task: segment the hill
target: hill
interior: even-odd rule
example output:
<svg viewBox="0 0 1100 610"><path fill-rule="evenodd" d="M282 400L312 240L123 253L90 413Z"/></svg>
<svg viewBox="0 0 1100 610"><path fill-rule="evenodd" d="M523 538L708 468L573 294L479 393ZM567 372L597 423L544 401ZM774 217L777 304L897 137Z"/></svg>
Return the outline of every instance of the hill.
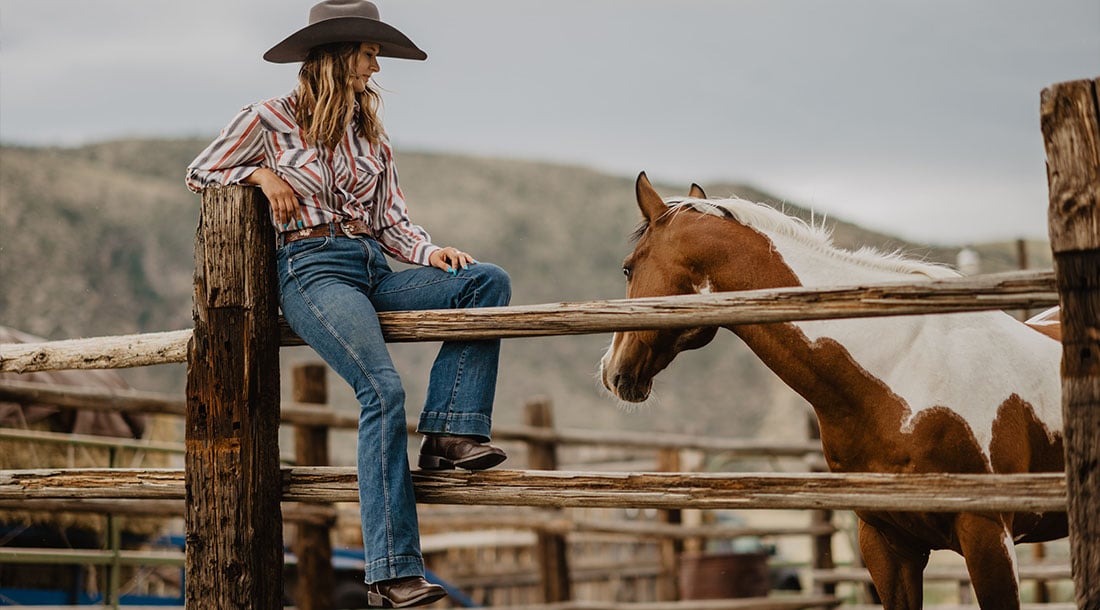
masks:
<svg viewBox="0 0 1100 610"><path fill-rule="evenodd" d="M110 142L75 148L0 147L0 201L4 230L0 259L4 288L0 298L0 324L54 339L179 329L191 326L192 245L198 218L197 197L182 185L183 168L205 146L206 140L143 140ZM507 268L513 277L515 304L619 298L624 295L620 262L629 249L628 236L639 217L633 201L633 177L612 176L577 167L523 161L408 152L397 157L401 178L415 221L429 229L437 243L455 245ZM743 436L791 433L787 430L759 429L768 414L787 412L801 403L734 337L726 333L704 350L684 355L657 379L657 400L632 412L617 409L597 385L595 369L610 337L603 336L506 340L497 403L498 422L518 422L523 400L538 393L553 398L559 425L659 430ZM959 248L925 247L830 218L835 243L842 247L871 246L889 251L898 250L937 262L952 263ZM392 350L409 390L411 414L419 411L434 345L395 345ZM183 391L184 367L166 366L125 373L140 389ZM710 196L737 195L783 207L789 213L809 219L811 212L743 184L703 184ZM989 272L1016 268L1015 242L975 245ZM1041 242L1030 244L1034 267L1050 267L1049 248ZM354 401L339 379L331 380L333 401L354 409ZM307 348L284 349L283 363L315 358ZM656 185L665 196L686 192L688 185Z"/></svg>

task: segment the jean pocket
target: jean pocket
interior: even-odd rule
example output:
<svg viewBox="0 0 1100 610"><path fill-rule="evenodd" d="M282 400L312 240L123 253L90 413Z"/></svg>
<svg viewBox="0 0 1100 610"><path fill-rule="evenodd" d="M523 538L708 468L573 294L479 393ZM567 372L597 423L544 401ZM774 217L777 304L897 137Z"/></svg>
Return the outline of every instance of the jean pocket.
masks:
<svg viewBox="0 0 1100 610"><path fill-rule="evenodd" d="M293 263L323 252L328 249L332 241L333 237L316 237L298 240L284 245L280 250L279 256L287 258L288 263Z"/></svg>

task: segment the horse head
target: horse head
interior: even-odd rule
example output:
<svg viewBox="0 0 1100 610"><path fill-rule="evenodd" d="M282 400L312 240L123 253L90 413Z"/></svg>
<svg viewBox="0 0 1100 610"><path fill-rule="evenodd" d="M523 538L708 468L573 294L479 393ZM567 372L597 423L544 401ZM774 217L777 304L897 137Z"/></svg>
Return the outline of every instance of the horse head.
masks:
<svg viewBox="0 0 1100 610"><path fill-rule="evenodd" d="M664 201L655 190L643 171L636 180L636 199L644 220L635 234L635 249L623 262L628 298L655 297L698 293L703 294L719 290L743 290L777 284L773 274L763 272L767 267L764 260L776 258L770 243L755 231L738 223L725 222L721 215L696 213L690 206ZM653 377L671 363L679 352L703 347L711 341L717 332L717 326L692 328L676 328L615 333L610 348L601 360L601 378L604 385L618 398L632 402L644 401L649 396ZM706 194L694 183L686 200L705 205ZM760 270L760 272L731 274L722 270L732 267ZM729 248L731 240L737 243L737 248Z"/></svg>

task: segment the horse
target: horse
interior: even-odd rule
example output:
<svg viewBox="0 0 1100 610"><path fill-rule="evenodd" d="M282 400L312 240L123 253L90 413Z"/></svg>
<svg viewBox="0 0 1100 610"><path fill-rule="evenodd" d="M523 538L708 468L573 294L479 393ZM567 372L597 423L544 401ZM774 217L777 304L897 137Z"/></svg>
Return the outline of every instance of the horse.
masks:
<svg viewBox="0 0 1100 610"><path fill-rule="evenodd" d="M782 380L811 404L820 425L823 454L832 472L921 473L1005 473L1060 472L1063 468L1059 343L1001 311L727 326ZM950 268L868 249L852 251L834 247L827 231L764 205L739 199L711 199L694 183L687 198L660 198L643 171L636 181L636 198L644 220L634 235L634 251L622 262L629 298L803 286L807 287L941 278L960 275ZM1020 608L1015 543L1053 540L1067 535L1067 514L891 512L857 511L859 548L885 609L914 610L922 607L923 572L932 549L951 549L962 555L981 609ZM714 338L718 327L617 332L599 365L602 384L621 401L638 402L648 399L654 376L670 364L680 351L701 348Z"/></svg>

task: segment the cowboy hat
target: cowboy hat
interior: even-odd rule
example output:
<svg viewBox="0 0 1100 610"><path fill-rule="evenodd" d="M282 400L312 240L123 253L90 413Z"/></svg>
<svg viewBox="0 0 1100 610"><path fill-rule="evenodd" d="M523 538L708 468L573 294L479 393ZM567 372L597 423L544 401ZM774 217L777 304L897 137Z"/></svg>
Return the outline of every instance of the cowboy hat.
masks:
<svg viewBox="0 0 1100 610"><path fill-rule="evenodd" d="M425 60L427 55L402 33L395 28L381 21L376 5L366 0L323 0L311 8L308 25L289 36L266 52L262 58L273 63L290 63L304 60L311 48L320 45L339 42L374 42L380 45L380 56L419 60Z"/></svg>

